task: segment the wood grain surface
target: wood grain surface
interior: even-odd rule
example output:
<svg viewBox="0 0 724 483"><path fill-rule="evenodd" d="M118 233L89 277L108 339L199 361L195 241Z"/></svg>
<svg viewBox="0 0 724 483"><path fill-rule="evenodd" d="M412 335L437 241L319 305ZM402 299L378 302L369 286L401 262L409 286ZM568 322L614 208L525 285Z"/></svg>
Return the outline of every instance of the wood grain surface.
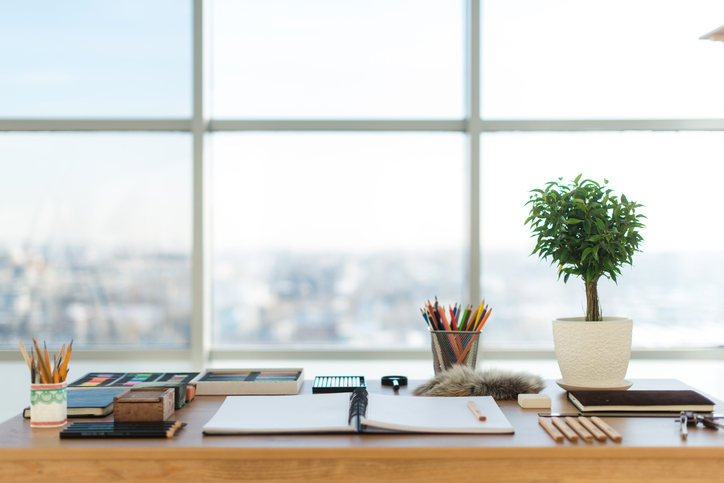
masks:
<svg viewBox="0 0 724 483"><path fill-rule="evenodd" d="M516 431L512 435L307 435L202 436L201 429L223 402L224 396L197 396L195 400L174 414L173 418L187 422L188 426L173 439L59 440L59 429L31 429L28 421L18 416L0 425L0 480L4 483L38 481L51 475L54 482L101 482L105 480L151 482L212 481L454 481L549 482L590 481L723 482L724 478L724 432L692 427L687 440L681 440L677 422L668 418L605 418L606 422L623 435L623 442L604 441L555 443L538 423L538 409L521 409L515 401L498 401ZM552 412L574 411L562 390L551 380L544 391L552 397ZM632 389L677 389L690 387L675 380L636 380ZM379 381L368 381L370 391L392 394L392 389L380 387ZM413 381L398 397L410 397L408 392L423 381ZM311 393L311 381L305 381L302 391ZM722 402L717 401L717 412L722 412Z"/></svg>

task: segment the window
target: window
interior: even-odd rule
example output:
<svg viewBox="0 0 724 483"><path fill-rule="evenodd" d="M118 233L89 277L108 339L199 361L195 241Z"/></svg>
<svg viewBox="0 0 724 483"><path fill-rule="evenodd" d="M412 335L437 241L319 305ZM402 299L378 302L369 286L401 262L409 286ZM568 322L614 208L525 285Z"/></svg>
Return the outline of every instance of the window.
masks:
<svg viewBox="0 0 724 483"><path fill-rule="evenodd" d="M442 303L478 303L483 296L496 309L483 337L484 348L552 348L549 319L580 313L582 286L555 281L555 270L529 256L533 243L524 224L528 191L557 176L609 178L612 187L642 201L648 220L644 248L616 286L601 283L603 309L635 318L634 346L655 349L723 345L721 297L724 256L712 214L716 208L724 127L724 99L716 82L724 76L724 50L720 43L698 41L698 37L724 23L724 5L715 0L614 2L559 0L389 0L385 1L277 0L101 1L97 0L0 2L0 228L0 348L9 349L31 336L75 340L89 347L177 349L200 361L250 348L279 354L293 346L306 350L429 351L429 338L418 307L437 295Z"/></svg>
<svg viewBox="0 0 724 483"><path fill-rule="evenodd" d="M605 315L633 317L633 344L635 348L702 347L701 333L707 333L707 345L724 345L724 330L720 322L724 304L719 296L724 287L717 273L724 271L724 249L719 242L721 228L710 218L720 196L718 186L724 172L719 146L724 142L724 132L509 132L483 134L482 202L483 292L496 303L496 323L489 328L488 339L502 345L525 344L544 347L550 340L549 318L584 315L585 289L579 278L571 278L567 284L557 280L556 268L530 255L535 244L526 225L528 190L539 187L563 174L568 182L581 172L595 180L609 179L611 188L645 205L640 211L647 216L642 252L634 255L634 267L624 267L617 285L607 279L599 281L599 297ZM518 169L519 160L527 160L526 170ZM639 161L643 166L630 166Z"/></svg>
<svg viewBox="0 0 724 483"><path fill-rule="evenodd" d="M0 179L0 224L3 228L0 238L0 326L4 341L28 340L32 337L75 342L75 346L139 346L184 347L188 345L190 328L191 197L190 140L189 134L105 133L0 133L2 175Z"/></svg>
<svg viewBox="0 0 724 483"><path fill-rule="evenodd" d="M57 2L50 0L30 0L21 2L5 1L0 2L0 93L0 117L5 118L107 119L122 118L189 118L191 114L191 3L187 1L161 0L152 2L138 0L122 0L111 2L92 0L75 0L68 2Z"/></svg>
<svg viewBox="0 0 724 483"><path fill-rule="evenodd" d="M464 138L458 133L278 133L214 134L214 340L217 345L260 343L267 344L329 344L376 348L425 347L430 343L424 322L419 315L419 302L435 293L443 300L459 300L462 295L464 227Z"/></svg>

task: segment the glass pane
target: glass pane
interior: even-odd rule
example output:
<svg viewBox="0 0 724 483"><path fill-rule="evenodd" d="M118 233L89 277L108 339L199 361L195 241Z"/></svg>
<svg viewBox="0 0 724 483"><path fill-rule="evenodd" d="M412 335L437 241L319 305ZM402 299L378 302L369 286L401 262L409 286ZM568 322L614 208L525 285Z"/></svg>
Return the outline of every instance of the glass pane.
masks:
<svg viewBox="0 0 724 483"><path fill-rule="evenodd" d="M462 302L465 182L464 177L464 136L457 134L268 133L264 134L214 134L214 335L216 344L272 343L287 344L331 344L364 347L429 347L430 339L419 309L424 301L437 295L443 303Z"/></svg>
<svg viewBox="0 0 724 483"><path fill-rule="evenodd" d="M613 0L604 2L589 0L485 0L482 11L482 114L487 119L602 119L721 118L724 114L724 98L721 94L721 80L724 76L724 49L721 42L697 40L724 23L724 3L719 0L678 0L665 2L654 0Z"/></svg>
<svg viewBox="0 0 724 483"><path fill-rule="evenodd" d="M604 315L633 317L634 323L634 347L687 347L724 345L724 300L721 296L724 291L724 248L721 243L722 230L714 212L720 204L721 180L724 174L723 133L693 132L684 133L662 132L594 133L498 133L483 136L482 219L483 229L483 285L485 294L496 307L495 324L490 324L489 336L499 344L552 346L550 321L556 317L583 316L585 312L585 290L579 278L571 278L567 284L557 280L556 267L529 255L535 244L524 221L528 215L528 191L560 177L569 182L579 174L599 181L610 180L609 187L644 205L641 212L647 216L642 252L634 255L634 267L624 267L617 285L607 279L599 281L599 295Z"/></svg>
<svg viewBox="0 0 724 483"><path fill-rule="evenodd" d="M28 344L32 337L60 344L74 339L74 346L185 346L189 344L191 287L190 272L191 236L191 138L185 134L79 134L19 133L0 135L1 168L0 187L0 293L0 341L17 349L19 339Z"/></svg>
<svg viewBox="0 0 724 483"><path fill-rule="evenodd" d="M382 119L461 118L463 114L464 2L444 0L375 0L363 2L331 0L296 1L288 0L252 1L218 0L214 3L213 26L213 117L218 118L288 119L351 118Z"/></svg>
<svg viewBox="0 0 724 483"><path fill-rule="evenodd" d="M160 0L149 2L141 0L75 0L71 2L60 2L52 0L0 1L0 98L0 118L187 118L191 116L192 96L192 27L190 1Z"/></svg>

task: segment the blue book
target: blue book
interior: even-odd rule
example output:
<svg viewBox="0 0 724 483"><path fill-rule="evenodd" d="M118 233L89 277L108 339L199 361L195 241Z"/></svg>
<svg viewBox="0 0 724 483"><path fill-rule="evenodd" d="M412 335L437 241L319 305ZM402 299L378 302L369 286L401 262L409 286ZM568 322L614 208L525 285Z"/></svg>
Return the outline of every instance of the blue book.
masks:
<svg viewBox="0 0 724 483"><path fill-rule="evenodd" d="M67 391L67 413L68 417L101 417L109 415L113 410L114 397L129 390L127 387L113 387L99 388L69 388ZM23 418L30 419L30 409L28 406L23 412Z"/></svg>

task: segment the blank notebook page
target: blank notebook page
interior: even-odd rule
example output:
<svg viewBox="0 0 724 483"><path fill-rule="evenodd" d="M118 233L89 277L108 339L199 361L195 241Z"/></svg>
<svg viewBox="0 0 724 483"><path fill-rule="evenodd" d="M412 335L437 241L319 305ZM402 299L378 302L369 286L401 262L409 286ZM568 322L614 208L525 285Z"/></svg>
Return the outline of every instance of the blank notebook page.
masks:
<svg viewBox="0 0 724 483"><path fill-rule="evenodd" d="M405 397L386 395L370 394L367 418L362 423L380 428L407 431L440 432L451 433L512 433L513 429L509 422L491 396L477 397ZM481 411L486 417L486 421L478 421L467 405L468 401L475 401Z"/></svg>
<svg viewBox="0 0 724 483"><path fill-rule="evenodd" d="M308 432L320 431L329 432L350 432L355 430L348 425L349 413L349 393L277 396L228 396L213 418L203 427L206 434L237 434L241 433Z"/></svg>

